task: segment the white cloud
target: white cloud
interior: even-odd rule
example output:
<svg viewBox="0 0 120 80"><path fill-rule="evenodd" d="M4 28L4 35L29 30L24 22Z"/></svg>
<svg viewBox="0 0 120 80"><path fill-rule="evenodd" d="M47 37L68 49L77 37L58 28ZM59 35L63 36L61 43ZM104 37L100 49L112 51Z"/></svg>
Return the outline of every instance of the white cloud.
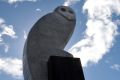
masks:
<svg viewBox="0 0 120 80"><path fill-rule="evenodd" d="M14 77L21 77L22 75L22 61L20 59L14 58L15 59L9 58L0 58L0 71L2 71L13 76ZM15 32L13 28L13 25L8 25L6 24L4 19L0 18L0 46L1 46L5 47L5 52L8 52L10 46L4 41L3 36L9 37L13 39L16 39L17 37Z"/></svg>
<svg viewBox="0 0 120 80"><path fill-rule="evenodd" d="M86 24L87 28L85 31L85 34L83 39L78 42L69 49L69 52L73 54L75 57L79 57L81 60L82 65L85 67L89 64L87 63L98 63L98 61L102 59L104 55L108 52L113 45L114 39L117 34L118 34L117 29L117 24L113 22L112 21L112 13L117 13L115 14L120 15L120 0L86 0L86 2L85 2L83 7L83 11L88 13L88 19Z"/></svg>
<svg viewBox="0 0 120 80"><path fill-rule="evenodd" d="M16 39L17 37L15 31L13 29L13 25L8 25L6 24L4 19L0 18L0 45L3 45L5 48L5 52L8 52L9 46L6 42L4 42L3 36L5 36L5 35L12 38L12 39Z"/></svg>
<svg viewBox="0 0 120 80"><path fill-rule="evenodd" d="M10 58L0 58L0 71L2 71L13 76L13 77L20 78L22 75L22 60L15 58L14 59Z"/></svg>
<svg viewBox="0 0 120 80"><path fill-rule="evenodd" d="M41 12L41 9L39 8L37 8L36 11Z"/></svg>
<svg viewBox="0 0 120 80"><path fill-rule="evenodd" d="M16 38L18 37L14 34L16 34L13 29L13 25L9 25L3 24L2 26L1 24L1 29L3 29L3 32L0 34L10 36L12 38Z"/></svg>
<svg viewBox="0 0 120 80"><path fill-rule="evenodd" d="M5 52L7 53L9 49L9 45L5 45L7 44L3 45L5 46Z"/></svg>
<svg viewBox="0 0 120 80"><path fill-rule="evenodd" d="M115 70L120 71L120 64L113 64L110 68Z"/></svg>
<svg viewBox="0 0 120 80"><path fill-rule="evenodd" d="M24 38L26 41L27 37L27 33L28 32L24 31Z"/></svg>
<svg viewBox="0 0 120 80"><path fill-rule="evenodd" d="M65 0L64 4L62 5L67 6L69 6L78 2L79 1L81 0Z"/></svg>
<svg viewBox="0 0 120 80"><path fill-rule="evenodd" d="M5 21L1 18L0 19L0 25L2 25Z"/></svg>
<svg viewBox="0 0 120 80"><path fill-rule="evenodd" d="M6 0L8 3L13 4L14 3L27 1L30 2L36 2L38 0Z"/></svg>

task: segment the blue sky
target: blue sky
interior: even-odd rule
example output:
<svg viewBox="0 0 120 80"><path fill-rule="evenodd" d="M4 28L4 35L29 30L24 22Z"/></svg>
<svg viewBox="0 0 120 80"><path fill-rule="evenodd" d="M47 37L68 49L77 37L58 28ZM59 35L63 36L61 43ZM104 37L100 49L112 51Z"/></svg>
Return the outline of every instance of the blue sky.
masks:
<svg viewBox="0 0 120 80"><path fill-rule="evenodd" d="M76 57L82 58L81 59L81 61L83 66L85 79L88 80L120 80L120 53L119 55L120 49L120 1L118 0L14 0L1 0L0 3L0 80L23 80L22 69L22 59L24 43L28 33L37 20L46 14L53 11L57 6L62 5L71 6L69 7L73 8L76 14L77 21L75 30L70 40L65 49L65 50L70 52L71 53Z"/></svg>

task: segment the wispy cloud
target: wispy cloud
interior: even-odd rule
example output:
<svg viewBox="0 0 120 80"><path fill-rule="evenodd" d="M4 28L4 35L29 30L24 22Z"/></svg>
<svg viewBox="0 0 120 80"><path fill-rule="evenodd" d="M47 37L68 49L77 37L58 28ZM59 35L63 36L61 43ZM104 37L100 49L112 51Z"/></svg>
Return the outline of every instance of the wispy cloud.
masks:
<svg viewBox="0 0 120 80"><path fill-rule="evenodd" d="M120 0L86 0L86 2L84 4L83 8L83 12L87 12L88 16L88 19L86 24L87 28L86 27L84 38L78 42L69 49L69 52L73 54L75 57L79 57L81 60L82 64L84 67L88 65L88 63L98 63L98 61L102 59L105 54L110 51L110 49L113 45L114 40L116 35L118 34L117 29L117 24L112 21L112 13L117 13L115 14L120 15Z"/></svg>
<svg viewBox="0 0 120 80"><path fill-rule="evenodd" d="M110 64L110 61L108 60L106 60L105 63Z"/></svg>
<svg viewBox="0 0 120 80"><path fill-rule="evenodd" d="M36 2L38 0L4 0L10 4L13 4L19 2L26 2L24 1L31 2Z"/></svg>
<svg viewBox="0 0 120 80"><path fill-rule="evenodd" d="M24 32L24 38L26 41L27 37L27 32L26 31L22 31Z"/></svg>
<svg viewBox="0 0 120 80"><path fill-rule="evenodd" d="M9 45L5 44L4 47L5 45L5 52L7 53L9 49Z"/></svg>
<svg viewBox="0 0 120 80"><path fill-rule="evenodd" d="M116 19L118 20L115 20L115 23L118 25L120 25L120 19Z"/></svg>
<svg viewBox="0 0 120 80"><path fill-rule="evenodd" d="M15 58L14 59L10 58L0 58L0 71L2 71L13 76L13 77L20 78L22 75L22 60Z"/></svg>
<svg viewBox="0 0 120 80"><path fill-rule="evenodd" d="M64 4L62 5L67 6L69 6L78 2L79 1L81 0L65 0Z"/></svg>
<svg viewBox="0 0 120 80"><path fill-rule="evenodd" d="M37 13L38 12L39 12L43 11L39 8L36 8Z"/></svg>
<svg viewBox="0 0 120 80"><path fill-rule="evenodd" d="M4 19L0 18L0 45L3 45L5 48L5 52L8 52L9 46L6 42L4 42L3 36L5 36L5 35L12 38L12 39L16 39L17 37L15 31L13 29L13 25L8 25L6 24Z"/></svg>
<svg viewBox="0 0 120 80"><path fill-rule="evenodd" d="M110 66L110 68L115 70L120 71L120 64L112 64L114 65Z"/></svg>

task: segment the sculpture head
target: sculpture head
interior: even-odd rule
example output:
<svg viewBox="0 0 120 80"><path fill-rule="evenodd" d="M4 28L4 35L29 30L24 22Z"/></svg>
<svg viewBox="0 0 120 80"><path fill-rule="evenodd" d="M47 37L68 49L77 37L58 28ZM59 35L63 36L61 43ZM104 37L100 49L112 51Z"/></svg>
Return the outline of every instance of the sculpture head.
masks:
<svg viewBox="0 0 120 80"><path fill-rule="evenodd" d="M69 7L65 6L60 6L56 8L55 11L56 12L63 16L64 17L69 20L75 20L75 14L73 10Z"/></svg>

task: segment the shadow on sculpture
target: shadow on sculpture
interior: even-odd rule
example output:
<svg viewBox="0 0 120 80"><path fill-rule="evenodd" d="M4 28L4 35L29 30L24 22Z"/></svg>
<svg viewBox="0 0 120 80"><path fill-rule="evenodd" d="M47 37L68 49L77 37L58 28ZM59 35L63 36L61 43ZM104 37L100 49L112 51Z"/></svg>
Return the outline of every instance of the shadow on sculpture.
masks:
<svg viewBox="0 0 120 80"><path fill-rule="evenodd" d="M25 44L23 58L23 69L24 79L27 80L84 80L84 78L83 71L81 66L80 59L76 58L73 58L72 54L69 53L63 50L64 49L72 34L74 30L76 22L76 19L74 11L70 8L65 6L59 6L52 12L44 16L40 19L35 24L30 31L27 39Z"/></svg>

